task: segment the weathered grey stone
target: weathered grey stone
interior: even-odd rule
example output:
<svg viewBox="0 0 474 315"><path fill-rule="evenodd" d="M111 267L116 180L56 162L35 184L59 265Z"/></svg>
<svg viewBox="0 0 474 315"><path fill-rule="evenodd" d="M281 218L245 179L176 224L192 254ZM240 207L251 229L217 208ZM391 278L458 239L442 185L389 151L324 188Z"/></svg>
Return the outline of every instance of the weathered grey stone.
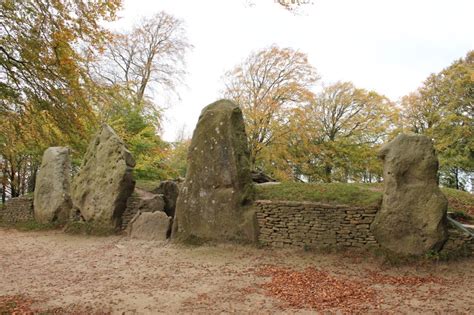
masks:
<svg viewBox="0 0 474 315"><path fill-rule="evenodd" d="M195 238L205 240L225 240L256 241L256 218L253 212L246 211L244 206L253 198L253 185L250 174L249 159L249 154L242 112L238 106L228 100L221 100L210 105L203 109L194 132L188 155L188 166L186 178L181 187L177 202L175 220L173 228L173 237L179 240L191 239Z"/></svg>
<svg viewBox="0 0 474 315"><path fill-rule="evenodd" d="M59 223L66 223L68 219L72 205L70 194L70 187L71 165L69 149L65 147L51 147L44 151L41 165L37 175L34 194L34 215L37 222L45 224L54 222Z"/></svg>
<svg viewBox="0 0 474 315"><path fill-rule="evenodd" d="M128 198L127 203L126 209L122 216L122 229L125 229L133 218L138 212L147 212L164 211L164 207L165 203L164 200L163 195L153 194L140 189L136 187L135 192L132 196Z"/></svg>
<svg viewBox="0 0 474 315"><path fill-rule="evenodd" d="M438 187L437 180L438 161L431 140L424 136L416 135L406 135L402 134L389 143L383 146L378 155L384 160L384 192L381 210L377 214L371 226L371 230L381 246L400 254L420 255L431 250L439 250L447 239L446 220L447 200Z"/></svg>
<svg viewBox="0 0 474 315"><path fill-rule="evenodd" d="M179 193L179 187L177 181L168 180L166 181L162 181L157 189L152 192L154 193L163 195L164 203L164 210L169 217L174 217L175 213L176 203Z"/></svg>
<svg viewBox="0 0 474 315"><path fill-rule="evenodd" d="M107 125L103 125L90 144L84 158L81 168L77 174L73 179L71 193L74 207L86 221L91 223L95 227L103 229L117 229L121 227L121 222L122 214L126 207L127 200L134 190L135 183L132 176L132 172L135 162L131 154L126 148L123 142L115 133L111 127Z"/></svg>
<svg viewBox="0 0 474 315"><path fill-rule="evenodd" d="M138 212L129 224L128 229L129 236L133 238L148 240L166 240L171 223L171 218L167 216L165 212L159 211L154 212Z"/></svg>

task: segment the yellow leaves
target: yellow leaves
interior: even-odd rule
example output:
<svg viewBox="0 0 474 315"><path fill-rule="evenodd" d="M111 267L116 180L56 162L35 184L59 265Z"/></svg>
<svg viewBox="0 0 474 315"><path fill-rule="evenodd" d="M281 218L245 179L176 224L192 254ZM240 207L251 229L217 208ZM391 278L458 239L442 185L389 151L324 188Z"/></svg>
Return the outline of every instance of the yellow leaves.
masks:
<svg viewBox="0 0 474 315"><path fill-rule="evenodd" d="M262 150L271 144L277 139L284 137L289 131L287 127L288 109L306 103L311 99L312 93L309 88L317 81L318 77L315 69L308 63L306 55L290 48L281 48L274 45L260 51L251 53L248 58L232 70L227 72L225 78L226 88L223 93L225 97L234 100L242 109L246 123L246 129L248 136L252 163L254 163Z"/></svg>
<svg viewBox="0 0 474 315"><path fill-rule="evenodd" d="M465 58L456 61L439 73L430 75L417 91L404 97L401 102L403 126L408 130L426 135L433 139L435 147L438 151L441 168L452 167L469 171L474 170L474 161L472 157L474 146L473 107L474 99L472 75L473 68L472 61L473 52L468 52Z"/></svg>
<svg viewBox="0 0 474 315"><path fill-rule="evenodd" d="M351 82L338 82L332 85L327 86L315 96L314 101L303 107L293 110L290 120L295 126L292 132L289 150L293 153L292 160L302 174L311 180L319 180L323 179L327 181L355 179L365 172L380 173L375 154L377 145L385 139L389 131L394 128L393 120L397 118L397 112L388 99L372 91L357 89Z"/></svg>

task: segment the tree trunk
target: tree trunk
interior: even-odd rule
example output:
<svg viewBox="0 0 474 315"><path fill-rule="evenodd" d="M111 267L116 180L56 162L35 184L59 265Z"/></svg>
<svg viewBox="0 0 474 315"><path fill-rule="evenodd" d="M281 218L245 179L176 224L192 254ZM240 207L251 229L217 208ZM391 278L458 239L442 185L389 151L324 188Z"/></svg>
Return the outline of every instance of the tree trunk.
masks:
<svg viewBox="0 0 474 315"><path fill-rule="evenodd" d="M17 189L16 178L16 171L12 162L11 160L10 162L10 169L9 180L10 186L11 198L18 197L19 194Z"/></svg>
<svg viewBox="0 0 474 315"><path fill-rule="evenodd" d="M330 183L332 180L331 176L332 174L332 166L327 164L324 169L325 173L325 181L326 183Z"/></svg>
<svg viewBox="0 0 474 315"><path fill-rule="evenodd" d="M23 195L26 193L26 189L27 169L26 164L28 163L23 162L23 163L19 165L21 172L20 190L20 194Z"/></svg>
<svg viewBox="0 0 474 315"><path fill-rule="evenodd" d="M1 167L2 175L2 180L1 178L2 183L2 187L1 196L2 204L5 204L6 200L7 179L7 161L4 159L3 159Z"/></svg>
<svg viewBox="0 0 474 315"><path fill-rule="evenodd" d="M455 187L458 191L460 189L459 186L460 186L459 183L459 170L458 168L454 168L455 182Z"/></svg>
<svg viewBox="0 0 474 315"><path fill-rule="evenodd" d="M6 186L2 181L2 190L1 194L2 192L1 198L3 206L4 205L6 201Z"/></svg>
<svg viewBox="0 0 474 315"><path fill-rule="evenodd" d="M38 166L37 163L33 162L32 161L30 168L30 174L28 182L28 189L27 189L29 193L33 192L35 189L36 179L38 170Z"/></svg>

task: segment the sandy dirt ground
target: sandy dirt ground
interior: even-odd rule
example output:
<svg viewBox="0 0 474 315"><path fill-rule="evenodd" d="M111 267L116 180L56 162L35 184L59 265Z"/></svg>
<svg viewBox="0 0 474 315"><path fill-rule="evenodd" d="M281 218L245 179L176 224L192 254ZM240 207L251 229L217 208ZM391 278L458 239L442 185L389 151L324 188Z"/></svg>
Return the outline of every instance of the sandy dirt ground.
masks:
<svg viewBox="0 0 474 315"><path fill-rule="evenodd" d="M400 267L387 266L374 259L354 254L332 254L287 250L258 249L244 246L226 245L191 247L160 242L134 240L123 236L101 237L71 236L58 231L26 232L0 228L0 300L13 296L20 296L34 301L30 308L38 310L57 310L52 313L76 313L149 314L165 313L170 314L206 314L227 313L250 314L313 314L318 312L329 313L422 313L465 314L474 313L474 259L445 263L420 264ZM260 270L268 267L299 271L309 268L326 273L330 278L362 285L370 290L372 297L352 309L333 307L314 309L309 306L295 307L268 289L272 282L272 276ZM340 296L341 305L348 296Z"/></svg>

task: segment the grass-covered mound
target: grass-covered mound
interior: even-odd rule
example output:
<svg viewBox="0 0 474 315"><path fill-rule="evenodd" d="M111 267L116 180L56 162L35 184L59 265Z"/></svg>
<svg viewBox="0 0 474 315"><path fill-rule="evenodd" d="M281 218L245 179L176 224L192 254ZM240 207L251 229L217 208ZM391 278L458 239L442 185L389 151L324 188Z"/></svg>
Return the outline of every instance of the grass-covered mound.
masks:
<svg viewBox="0 0 474 315"><path fill-rule="evenodd" d="M469 216L474 217L474 195L467 192L449 188L441 188L442 192L444 193L448 200L448 211L455 212L463 213Z"/></svg>
<svg viewBox="0 0 474 315"><path fill-rule="evenodd" d="M376 205L382 199L383 184L339 183L332 183L328 184L322 183L309 183L281 182L283 183L272 185L256 185L257 194L256 198L263 200L278 200L301 201L319 202L333 204L342 204L354 206ZM447 188L440 188L446 196L449 202L448 207L448 211L456 213L461 216L474 217L474 195L463 191ZM160 181L156 180L137 180L136 187L147 191L151 191L159 186Z"/></svg>
<svg viewBox="0 0 474 315"><path fill-rule="evenodd" d="M356 206L361 206L377 204L381 200L383 188L382 184L337 183L307 183L283 182L279 184L269 185L257 185L257 199L270 200L278 200L301 201L320 202L334 204L342 204ZM474 195L463 191L447 188L440 188L446 196L448 200L448 211L460 213L473 217L474 215Z"/></svg>
<svg viewBox="0 0 474 315"><path fill-rule="evenodd" d="M359 206L376 205L381 201L382 195L381 187L377 185L361 184L333 183L326 184L316 183L305 183L283 182L279 184L269 185L257 185L257 199L268 200L277 200L300 201L319 202L333 204L340 204L354 206Z"/></svg>
<svg viewBox="0 0 474 315"><path fill-rule="evenodd" d="M159 187L160 181L161 180L153 180L137 179L136 182L135 187L150 192Z"/></svg>

